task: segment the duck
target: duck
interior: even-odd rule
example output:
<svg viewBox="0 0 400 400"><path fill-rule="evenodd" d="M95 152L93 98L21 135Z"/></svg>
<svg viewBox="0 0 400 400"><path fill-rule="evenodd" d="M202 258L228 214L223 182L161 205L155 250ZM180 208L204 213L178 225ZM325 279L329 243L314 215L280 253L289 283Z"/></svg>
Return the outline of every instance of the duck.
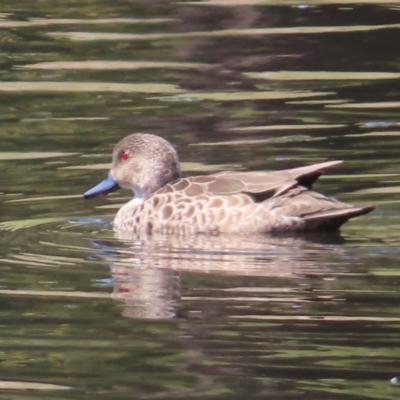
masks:
<svg viewBox="0 0 400 400"><path fill-rule="evenodd" d="M353 206L312 190L312 185L325 171L342 163L342 161L329 161L306 166L269 172L263 171L252 171L246 172L226 171L213 174L184 177L181 176L178 154L172 144L162 137L148 133L133 133L120 140L113 149L111 169L106 179L83 194L85 199L106 195L121 188L130 189L134 194L133 199L122 206L117 213L113 221L113 227L115 231L150 234L156 233L169 234L263 234L279 232L308 232L337 230L349 219L369 213L374 209L374 205Z"/></svg>

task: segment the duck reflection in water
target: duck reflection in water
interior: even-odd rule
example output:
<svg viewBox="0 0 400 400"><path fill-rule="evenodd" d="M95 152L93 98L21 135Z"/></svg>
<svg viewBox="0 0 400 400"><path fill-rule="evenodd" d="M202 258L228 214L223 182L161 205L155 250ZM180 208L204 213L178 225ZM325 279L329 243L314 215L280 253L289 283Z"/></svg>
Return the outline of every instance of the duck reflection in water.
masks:
<svg viewBox="0 0 400 400"><path fill-rule="evenodd" d="M166 319L175 317L200 295L201 302L207 301L210 297L237 304L254 300L270 302L275 302L284 297L287 304L303 304L307 295L308 302L314 298L319 301L318 295L308 291L315 285L322 286L331 285L332 277L348 272L343 261L346 251L342 246L333 244L337 237L327 236L328 244L293 237L249 236L243 237L236 235L193 235L185 240L175 235L152 235L146 238L135 237L131 234L117 234L120 240L118 247L113 249L116 260L112 263L113 289L112 297L125 304L123 315L130 318L149 319ZM251 287L225 288L217 287L213 289L205 288L195 293L181 285L180 279L182 272L199 280L203 274L213 275L217 281L223 282L223 276L231 276L230 281L236 277L241 281L248 280L252 282ZM110 243L102 242L102 248L108 247L107 253L110 254ZM332 297L323 301L335 301L335 296ZM325 280L326 275L330 277L330 281ZM255 277L268 279L254 280Z"/></svg>

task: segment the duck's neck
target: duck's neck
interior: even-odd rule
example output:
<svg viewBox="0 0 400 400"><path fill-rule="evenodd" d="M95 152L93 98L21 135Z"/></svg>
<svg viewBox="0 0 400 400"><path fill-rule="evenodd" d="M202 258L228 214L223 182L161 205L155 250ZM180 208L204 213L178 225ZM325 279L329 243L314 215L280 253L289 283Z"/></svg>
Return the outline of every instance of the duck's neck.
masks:
<svg viewBox="0 0 400 400"><path fill-rule="evenodd" d="M130 189L133 191L134 195L134 196L133 200L137 200L136 201L141 203L149 196L145 194L143 190L137 186L132 186Z"/></svg>

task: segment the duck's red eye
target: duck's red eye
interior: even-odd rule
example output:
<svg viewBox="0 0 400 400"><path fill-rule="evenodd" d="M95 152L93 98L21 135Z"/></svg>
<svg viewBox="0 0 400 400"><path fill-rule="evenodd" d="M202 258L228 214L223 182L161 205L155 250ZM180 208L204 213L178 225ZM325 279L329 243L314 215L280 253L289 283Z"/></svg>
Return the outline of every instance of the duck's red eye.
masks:
<svg viewBox="0 0 400 400"><path fill-rule="evenodd" d="M123 161L127 160L129 157L129 153L125 151L124 150L121 154L120 159Z"/></svg>

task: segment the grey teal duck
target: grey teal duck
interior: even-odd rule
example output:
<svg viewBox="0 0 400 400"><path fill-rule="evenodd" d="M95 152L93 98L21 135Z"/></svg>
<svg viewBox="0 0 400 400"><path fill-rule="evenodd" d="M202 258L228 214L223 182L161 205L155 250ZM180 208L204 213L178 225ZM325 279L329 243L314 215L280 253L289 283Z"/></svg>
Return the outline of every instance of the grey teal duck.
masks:
<svg viewBox="0 0 400 400"><path fill-rule="evenodd" d="M105 195L120 188L131 189L134 193L134 198L120 208L113 222L116 231L131 231L137 233L177 233L181 234L210 233L260 234L274 232L317 231L336 230L349 219L368 213L374 209L373 205L353 206L311 190L312 184L322 175L325 170L338 165L342 161L330 161L297 168L268 172L259 171L251 172L226 172L181 178L177 152L169 142L159 136L143 133L136 133L127 136L118 142L113 151L111 170L106 180L84 193L84 198L90 198L101 194Z"/></svg>

